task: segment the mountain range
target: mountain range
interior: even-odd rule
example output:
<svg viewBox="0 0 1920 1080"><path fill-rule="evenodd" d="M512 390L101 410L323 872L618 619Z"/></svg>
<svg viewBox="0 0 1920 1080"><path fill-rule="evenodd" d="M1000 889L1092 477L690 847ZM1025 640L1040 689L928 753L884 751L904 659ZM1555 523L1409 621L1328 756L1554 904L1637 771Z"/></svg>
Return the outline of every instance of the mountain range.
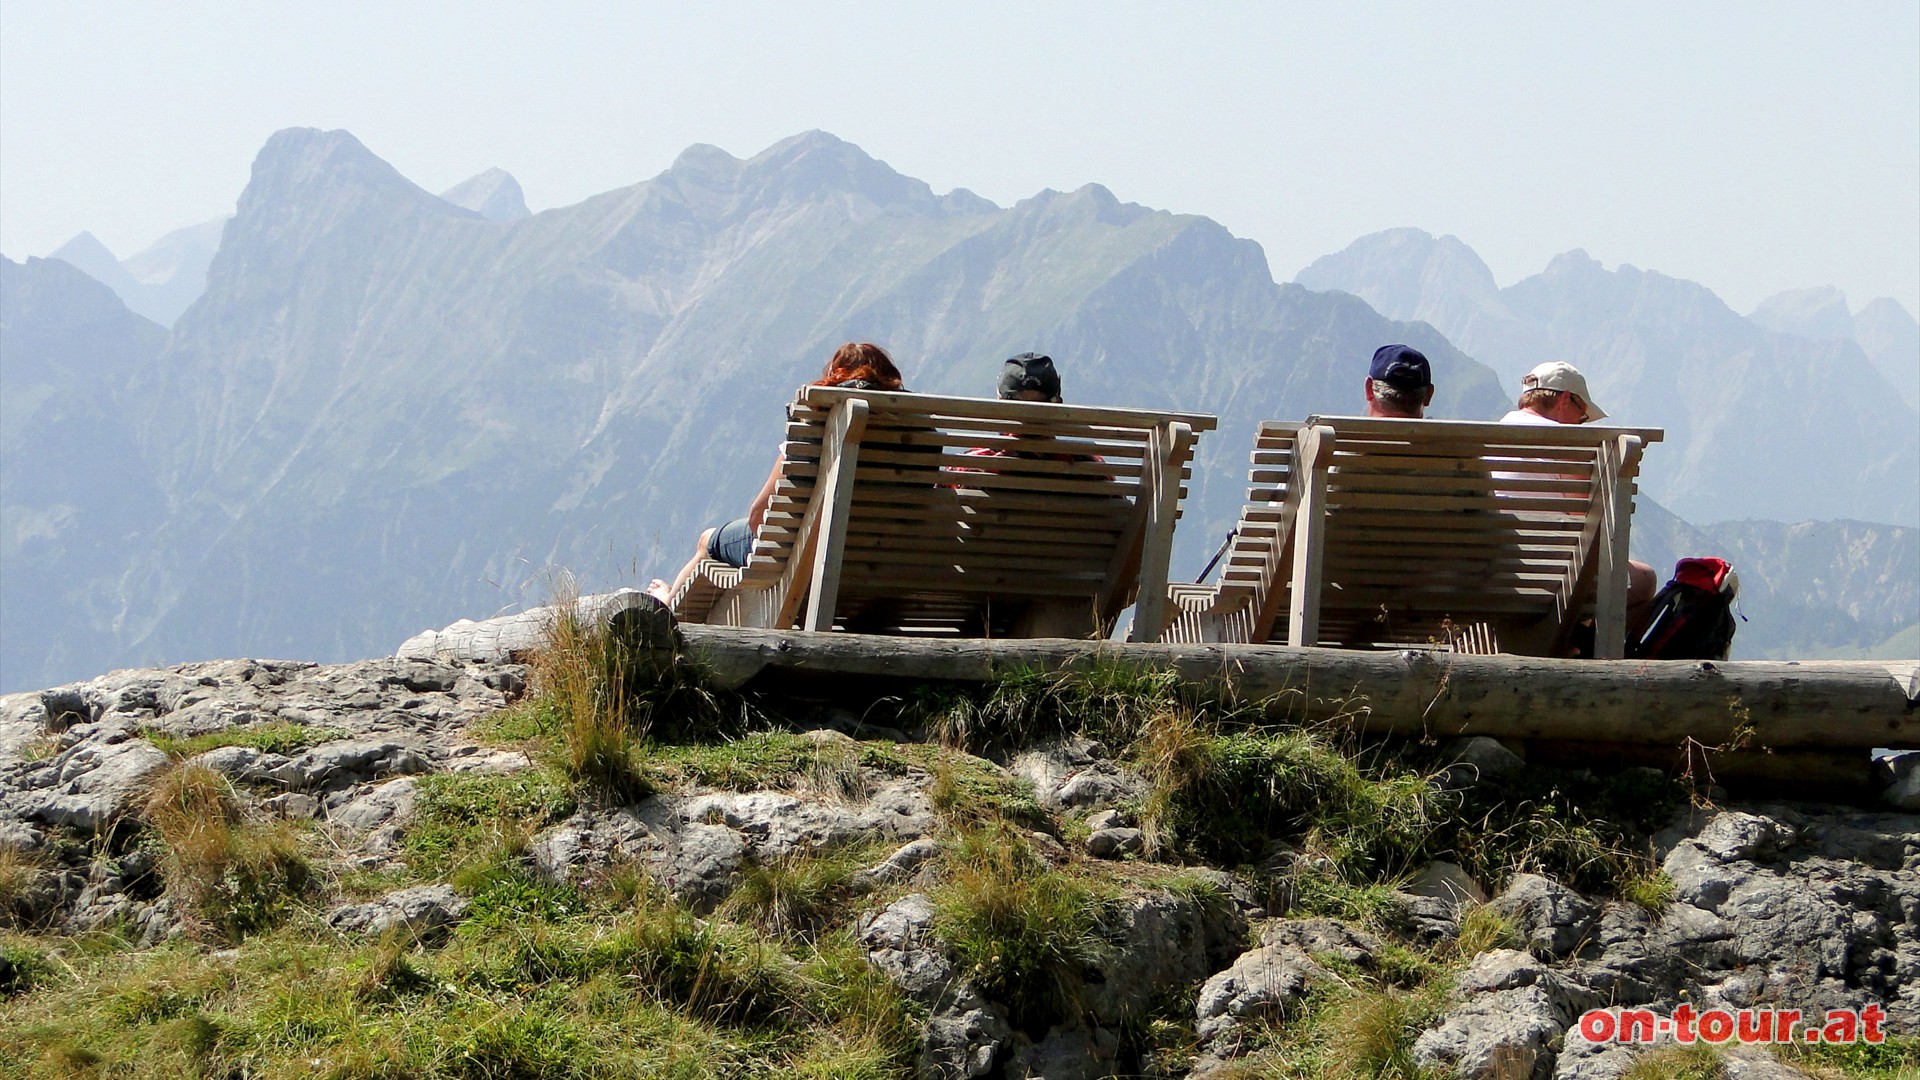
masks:
<svg viewBox="0 0 1920 1080"><path fill-rule="evenodd" d="M205 290L207 270L218 247L227 218L222 217L171 232L134 256L121 260L88 231L79 234L48 256L71 264L112 289L131 310L163 326L170 326Z"/></svg>
<svg viewBox="0 0 1920 1080"><path fill-rule="evenodd" d="M793 137L747 160L695 145L658 178L534 215L510 175L493 169L437 197L411 183L347 133L292 128L269 139L205 269L205 289L166 327L60 259L6 261L0 325L0 521L0 690L42 685L119 666L245 654L335 660L382 653L419 629L540 601L558 567L594 588L639 582L679 565L699 528L739 513L773 455L782 405L842 340L886 343L916 390L986 395L1003 356L1035 348L1057 358L1069 401L1216 412L1221 428L1202 439L1175 556L1175 576L1196 574L1239 510L1250 434L1259 419L1357 411L1366 358L1379 343L1405 340L1429 353L1441 391L1433 415L1488 419L1509 408L1519 347L1473 350L1537 326L1579 345L1613 325L1637 343L1685 342L1684 363L1701 366L1713 326L1768 350L1741 370L1823 418L1858 392L1823 377L1850 364L1879 379L1855 341L1812 346L1728 312L1701 287L1634 271L1627 318L1610 309L1629 274L1576 263L1513 295L1442 281L1412 311L1318 272L1278 285L1260 248L1207 219L1126 204L1096 184L1000 207L962 189L940 194L824 132ZM1750 595L1797 621L1779 648L1868 649L1916 622L1914 529L1872 524L1701 532L1676 519L1640 530L1650 545L1750 544ZM1713 438L1733 429L1679 409L1683 424L1649 454L1645 488L1690 521L1720 521L1752 484L1768 489L1743 516L1901 518L1890 477L1914 486L1913 434L1864 428L1883 445L1827 444L1821 459L1870 476L1795 499L1764 480L1808 429L1790 425L1714 491L1700 479L1729 461ZM1626 422L1657 423L1649 357L1611 367L1571 351ZM1662 331L1658 313L1678 302L1703 325ZM1799 590L1806 565L1840 569ZM1765 633L1742 638L1751 655L1774 647Z"/></svg>

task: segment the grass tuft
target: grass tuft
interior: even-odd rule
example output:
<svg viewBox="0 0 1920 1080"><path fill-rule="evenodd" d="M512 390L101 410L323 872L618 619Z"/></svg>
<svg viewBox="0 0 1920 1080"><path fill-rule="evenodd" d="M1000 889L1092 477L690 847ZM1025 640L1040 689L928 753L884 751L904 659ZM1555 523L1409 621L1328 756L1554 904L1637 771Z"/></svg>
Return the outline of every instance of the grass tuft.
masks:
<svg viewBox="0 0 1920 1080"><path fill-rule="evenodd" d="M1621 1080L1722 1080L1727 1075L1721 1052L1714 1047L1696 1043L1687 1047L1670 1046L1639 1055L1621 1076Z"/></svg>
<svg viewBox="0 0 1920 1080"><path fill-rule="evenodd" d="M273 721L268 723L230 728L194 736L179 736L145 728L136 733L175 759L185 759L216 749L232 746L246 747L263 752L291 756L299 753L312 746L346 737L347 733L342 730L284 721Z"/></svg>
<svg viewBox="0 0 1920 1080"><path fill-rule="evenodd" d="M1017 1025L1036 1028L1067 1018L1074 1008L1081 976L1100 946L1098 931L1109 899L1089 883L1054 870L1034 853L1023 834L1000 824L965 834L945 853L945 882L934 891L938 930L964 961L967 977L989 997L1007 1003L1009 1019Z"/></svg>
<svg viewBox="0 0 1920 1080"><path fill-rule="evenodd" d="M576 800L566 783L541 769L509 774L461 773L430 774L417 781L415 819L405 835L401 851L411 870L426 880L449 880L468 891L485 882L501 865L521 858L534 831L564 819L576 810Z"/></svg>
<svg viewBox="0 0 1920 1080"><path fill-rule="evenodd" d="M1639 906L1651 913L1657 915L1664 911L1675 895L1676 885L1664 871L1650 867L1645 871L1628 877L1620 884L1619 893L1621 899Z"/></svg>
<svg viewBox="0 0 1920 1080"><path fill-rule="evenodd" d="M1451 953L1459 959L1468 960L1480 953L1495 949L1521 949L1525 947L1525 937L1512 919L1488 905L1478 905L1468 909L1461 916L1458 935L1452 945Z"/></svg>
<svg viewBox="0 0 1920 1080"><path fill-rule="evenodd" d="M843 919L850 911L848 902L858 893L853 875L872 860L873 847L865 845L817 853L804 853L746 867L738 885L721 908L725 917L749 923L778 938L811 940L828 927Z"/></svg>
<svg viewBox="0 0 1920 1080"><path fill-rule="evenodd" d="M229 780L210 768L187 764L168 769L154 783L146 800L144 818L158 836L165 886L218 937L235 941L271 926L296 903L314 892L319 882L302 854L291 826L280 822L254 822L245 818Z"/></svg>
<svg viewBox="0 0 1920 1080"><path fill-rule="evenodd" d="M564 581L556 590L543 645L531 658L535 693L493 731L494 736L523 735L542 741L557 732L559 762L567 775L591 793L615 803L636 802L653 791L643 749L652 741L676 742L705 741L741 732L751 714L744 700L716 689L704 668L676 649L652 650L640 638L636 623L617 617L606 623L580 618L577 592Z"/></svg>
<svg viewBox="0 0 1920 1080"><path fill-rule="evenodd" d="M28 928L35 920L38 906L35 893L47 871L44 858L35 853L8 846L0 846L0 927Z"/></svg>

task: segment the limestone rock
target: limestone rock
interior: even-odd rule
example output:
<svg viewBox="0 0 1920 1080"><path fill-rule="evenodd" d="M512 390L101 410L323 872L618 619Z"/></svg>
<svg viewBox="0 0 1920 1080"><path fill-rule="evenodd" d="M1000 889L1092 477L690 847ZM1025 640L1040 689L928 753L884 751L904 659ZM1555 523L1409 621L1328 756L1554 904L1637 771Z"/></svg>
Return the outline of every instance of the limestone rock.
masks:
<svg viewBox="0 0 1920 1080"><path fill-rule="evenodd" d="M1202 1043L1230 1042L1243 1024L1259 1019L1278 1019L1297 1006L1316 980L1330 977L1328 973L1295 945L1264 945L1244 953L1227 969L1205 980L1196 999L1196 1033Z"/></svg>
<svg viewBox="0 0 1920 1080"><path fill-rule="evenodd" d="M1565 886L1539 875L1521 874L1514 877L1492 904L1494 909L1512 919L1525 937L1529 949L1545 958L1558 959L1568 956L1584 943L1599 914L1598 908Z"/></svg>
<svg viewBox="0 0 1920 1080"><path fill-rule="evenodd" d="M144 793L147 781L170 764L169 757L145 740L130 739L115 743L87 742L60 756L54 766L53 788L30 800L24 816L51 824L96 831L129 812Z"/></svg>
<svg viewBox="0 0 1920 1080"><path fill-rule="evenodd" d="M1455 790L1471 786L1483 780L1506 776L1525 768L1525 759L1496 739L1484 736L1473 736L1453 740L1442 751L1444 760L1452 761L1440 780L1444 786Z"/></svg>
<svg viewBox="0 0 1920 1080"><path fill-rule="evenodd" d="M339 828L365 833L390 823L403 823L412 813L417 798L418 784L412 777L400 777L375 786L330 812L328 821Z"/></svg>
<svg viewBox="0 0 1920 1080"><path fill-rule="evenodd" d="M1117 1031L1126 1023L1150 1012L1155 1003L1166 995L1193 986L1231 961L1244 948L1248 925L1236 905L1225 895L1205 902L1190 894L1151 891L1129 896L1103 929L1106 947L1091 966L1080 996L1085 1013L1097 1028Z"/></svg>
<svg viewBox="0 0 1920 1080"><path fill-rule="evenodd" d="M450 887L445 885L428 885L394 891L371 902L338 907L327 915L328 925L339 932L380 935L397 928L415 937L427 937L451 927L463 918L469 904Z"/></svg>
<svg viewBox="0 0 1920 1080"><path fill-rule="evenodd" d="M1092 832L1085 843L1089 854L1096 858L1107 859L1117 859L1142 853L1145 846L1145 836L1141 830L1132 828L1109 828Z"/></svg>
<svg viewBox="0 0 1920 1080"><path fill-rule="evenodd" d="M1008 771L1033 783L1037 801L1051 809L1104 807L1143 795L1147 787L1144 781L1112 760L1110 751L1098 741L1085 739L1067 739L1015 755Z"/></svg>
<svg viewBox="0 0 1920 1080"><path fill-rule="evenodd" d="M747 838L757 858L770 859L869 838L915 838L932 830L934 819L924 794L906 782L897 781L883 786L862 805L848 806L771 790L746 793L726 792L693 797L679 811L691 821L721 824Z"/></svg>
<svg viewBox="0 0 1920 1080"><path fill-rule="evenodd" d="M1383 944L1370 934L1329 918L1280 919L1268 924L1261 930L1261 943L1268 946L1291 946L1310 956L1332 955L1347 963L1369 969Z"/></svg>
<svg viewBox="0 0 1920 1080"><path fill-rule="evenodd" d="M381 777L397 774L416 774L428 771L429 763L415 750L395 742L370 740L333 742L312 749L273 770L269 775L292 790L305 791L336 790Z"/></svg>
<svg viewBox="0 0 1920 1080"><path fill-rule="evenodd" d="M1908 752L1880 759L1876 764L1883 787L1879 796L1882 802L1897 809L1910 812L1920 812L1920 752Z"/></svg>
<svg viewBox="0 0 1920 1080"><path fill-rule="evenodd" d="M871 886L893 881L903 880L938 855L940 849L936 841L925 837L910 842L895 851L879 864L861 871L856 876L860 883Z"/></svg>
<svg viewBox="0 0 1920 1080"><path fill-rule="evenodd" d="M919 1065L922 1077L984 1077L990 1074L1013 1032L1002 1013L959 976L946 946L933 931L936 909L926 894L909 894L880 912L862 915L856 925L856 938L867 948L869 962L905 993L928 1009Z"/></svg>
<svg viewBox="0 0 1920 1080"><path fill-rule="evenodd" d="M1421 1034L1413 1045L1414 1060L1419 1066L1470 1080L1544 1080L1551 1075L1557 1048L1572 1018L1557 1008L1547 990L1542 985L1528 985L1473 996L1447 1013L1439 1025Z"/></svg>
<svg viewBox="0 0 1920 1080"><path fill-rule="evenodd" d="M1488 898L1480 884L1462 868L1454 863L1436 860L1423 867L1405 887L1405 893L1442 900L1455 906L1486 903Z"/></svg>
<svg viewBox="0 0 1920 1080"><path fill-rule="evenodd" d="M273 771L287 765L291 759L281 755L265 752L249 747L235 745L217 748L195 756L187 763L208 768L220 773L235 783L257 783L271 780Z"/></svg>
<svg viewBox="0 0 1920 1080"><path fill-rule="evenodd" d="M580 812L536 838L529 849L537 872L552 881L589 881L615 863L632 861L645 865L653 879L698 910L709 910L731 891L748 850L746 839L729 827L683 820L671 801L655 795L633 807Z"/></svg>

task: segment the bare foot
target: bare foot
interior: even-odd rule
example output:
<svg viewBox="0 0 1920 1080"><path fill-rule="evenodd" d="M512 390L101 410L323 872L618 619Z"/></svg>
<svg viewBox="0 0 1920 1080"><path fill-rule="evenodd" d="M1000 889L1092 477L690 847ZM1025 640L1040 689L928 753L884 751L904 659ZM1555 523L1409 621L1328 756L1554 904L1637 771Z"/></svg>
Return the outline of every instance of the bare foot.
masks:
<svg viewBox="0 0 1920 1080"><path fill-rule="evenodd" d="M658 578L654 578L643 591L665 604L671 605L672 599L672 586L667 582Z"/></svg>

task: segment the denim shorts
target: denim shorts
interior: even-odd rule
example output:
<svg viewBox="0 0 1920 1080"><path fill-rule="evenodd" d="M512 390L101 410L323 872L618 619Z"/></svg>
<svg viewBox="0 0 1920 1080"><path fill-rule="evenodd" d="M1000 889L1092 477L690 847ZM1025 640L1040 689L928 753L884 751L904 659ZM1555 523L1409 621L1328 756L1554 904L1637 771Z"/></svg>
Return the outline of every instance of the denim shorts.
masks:
<svg viewBox="0 0 1920 1080"><path fill-rule="evenodd" d="M728 522L714 530L707 543L707 552L710 557L736 567L744 567L752 551L755 535L746 518L739 518Z"/></svg>

